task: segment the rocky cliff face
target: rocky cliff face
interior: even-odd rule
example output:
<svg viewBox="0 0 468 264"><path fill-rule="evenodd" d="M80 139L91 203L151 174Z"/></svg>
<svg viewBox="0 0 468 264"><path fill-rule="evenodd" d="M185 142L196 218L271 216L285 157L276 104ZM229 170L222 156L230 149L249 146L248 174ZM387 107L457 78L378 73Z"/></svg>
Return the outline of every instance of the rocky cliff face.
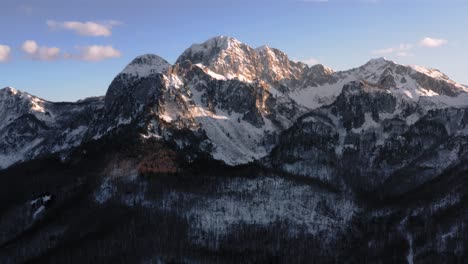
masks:
<svg viewBox="0 0 468 264"><path fill-rule="evenodd" d="M181 63L187 60L195 64L199 63L207 67L215 73L224 76L229 79L237 78L241 81L249 82L260 80L269 85L285 79L294 80L301 78L304 70L308 68L304 63L290 61L287 55L279 50L265 46L260 47L255 49L230 37L221 36L213 38L201 44L197 44L193 45L188 49L178 58L176 63Z"/></svg>
<svg viewBox="0 0 468 264"><path fill-rule="evenodd" d="M137 77L123 73L118 75L111 85L107 95L105 119L108 123L99 120L101 130L95 134L104 133L110 127L117 127L119 123L136 123L145 136L172 140L170 129L185 130L202 135L201 141L205 140L213 148L211 154L217 159L222 160L228 164L239 164L255 160L266 155L273 145L279 131L291 125L293 120L303 112L293 101L279 102L258 82L242 82L237 79L220 79L213 75L209 68L186 61L172 66L164 73L152 73L144 77Z"/></svg>
<svg viewBox="0 0 468 264"><path fill-rule="evenodd" d="M88 256L96 256L101 263L125 256L132 256L128 261L259 262L305 262L315 259L320 262L430 262L434 260L462 261L465 256L467 210L468 112L467 87L456 83L438 71L414 66L405 66L383 59L374 59L361 67L337 73L323 65L309 66L289 60L283 52L266 46L254 49L230 37L216 37L186 50L173 66L157 55L145 55L135 58L111 83L105 97L88 99L74 103L53 103L10 88L0 89L0 201L0 257L7 263L26 261L59 262L97 261Z"/></svg>

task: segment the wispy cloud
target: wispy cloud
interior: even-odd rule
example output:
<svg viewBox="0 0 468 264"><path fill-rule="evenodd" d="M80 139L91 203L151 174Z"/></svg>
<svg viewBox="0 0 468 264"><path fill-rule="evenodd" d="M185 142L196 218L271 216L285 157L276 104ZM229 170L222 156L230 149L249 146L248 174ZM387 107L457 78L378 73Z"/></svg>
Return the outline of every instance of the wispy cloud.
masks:
<svg viewBox="0 0 468 264"><path fill-rule="evenodd" d="M101 36L106 37L112 35L112 28L116 26L122 24L117 21L109 21L101 23L97 22L89 21L85 22L73 21L67 21L59 22L61 21L47 20L47 26L52 30L67 30L74 31L76 34L84 36L94 36L96 37Z"/></svg>
<svg viewBox="0 0 468 264"><path fill-rule="evenodd" d="M443 46L447 44L448 44L448 40L440 38L436 38L426 37L420 41L420 45L424 47L433 48L435 48Z"/></svg>
<svg viewBox="0 0 468 264"><path fill-rule="evenodd" d="M381 56L390 56L405 57L409 57L414 56L413 51L420 47L433 48L437 48L448 44L448 40L440 38L425 37L416 44L401 44L397 46L386 48L375 50L370 53Z"/></svg>
<svg viewBox="0 0 468 264"><path fill-rule="evenodd" d="M59 59L61 55L61 52L59 48L55 47L39 46L36 41L32 40L28 40L24 42L22 46L22 50L28 55L28 58L35 60L45 61L49 61Z"/></svg>
<svg viewBox="0 0 468 264"><path fill-rule="evenodd" d="M106 59L115 58L121 57L122 55L120 51L109 45L107 46L95 45L91 45L93 46L76 47L80 50L80 52L77 56L73 56L73 55L70 57L75 58L80 60L91 61L101 61Z"/></svg>
<svg viewBox="0 0 468 264"><path fill-rule="evenodd" d="M413 55L409 52L413 49L414 45L402 43L398 46L387 48L372 51L372 54L376 55L383 56L395 55L399 57L406 57L411 56Z"/></svg>
<svg viewBox="0 0 468 264"><path fill-rule="evenodd" d="M10 57L11 49L9 46L5 45L0 45L0 62L4 62L8 61Z"/></svg>
<svg viewBox="0 0 468 264"><path fill-rule="evenodd" d="M22 50L27 54L29 59L44 61L50 61L60 59L69 59L87 61L95 62L104 60L108 59L121 57L122 53L120 51L109 45L106 46L102 45L78 46L74 48L78 51L75 53L70 53L62 52L58 47L53 47L39 46L36 41L32 40L26 40L22 46Z"/></svg>

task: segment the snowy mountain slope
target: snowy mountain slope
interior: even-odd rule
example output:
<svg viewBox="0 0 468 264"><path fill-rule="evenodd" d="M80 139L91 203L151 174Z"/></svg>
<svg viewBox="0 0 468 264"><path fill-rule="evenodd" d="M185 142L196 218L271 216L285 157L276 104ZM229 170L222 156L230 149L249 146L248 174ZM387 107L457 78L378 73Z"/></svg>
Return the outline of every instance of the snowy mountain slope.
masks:
<svg viewBox="0 0 468 264"><path fill-rule="evenodd" d="M190 91L188 110L188 114L205 132L215 147L214 157L230 164L246 163L267 155L272 146L275 137L283 128L291 125L290 121L286 121L292 116L299 114L297 112L285 113L273 108L276 104L275 100L257 83L244 83L237 80L229 80L225 81L216 79L200 70L199 65L189 65L183 71L187 74L181 74L186 85Z"/></svg>
<svg viewBox="0 0 468 264"><path fill-rule="evenodd" d="M17 90L11 87L7 87L0 90L0 107L5 111L1 111L0 118L4 121L0 124L0 128L3 128L9 124L15 119L22 115L22 114L29 113L33 114L36 118L49 122L53 122L54 120L50 114L46 115L45 110L48 106L48 102L42 99L35 97L31 95Z"/></svg>
<svg viewBox="0 0 468 264"><path fill-rule="evenodd" d="M147 76L137 78L133 75L119 74L112 83L106 96L106 113L100 122L100 128L92 134L103 135L110 128L117 128L119 124L115 120L124 120L123 126L131 123L141 128L140 132L146 137L164 138L171 141L177 141L180 148L184 148L183 139L174 139L175 130L187 130L193 133L204 132L199 141L207 140L212 147L212 156L231 165L251 162L267 155L275 142L275 138L281 130L292 125L292 121L301 113L300 109L291 102L287 105L276 101L258 82L242 82L236 79L221 78L203 65L186 62L171 67L164 73L153 73Z"/></svg>
<svg viewBox="0 0 468 264"><path fill-rule="evenodd" d="M360 67L346 71L331 73L320 83L311 85L306 82L301 86L289 94L285 94L304 106L313 109L333 102L340 93L344 85L352 81L361 81L361 80L388 88L390 93L405 100L418 102L419 101L427 102L429 109L436 108L443 108L449 106L463 107L468 105L464 99L468 91L466 87L451 80L445 75L436 70L427 69L422 67L410 66L401 65L383 58L372 60Z"/></svg>
<svg viewBox="0 0 468 264"><path fill-rule="evenodd" d="M468 125L468 108L438 108L428 111L416 102L406 101L394 96L387 88L363 82L352 82L344 86L343 90L332 104L318 108L303 116L289 129L281 135L279 143L265 162L284 171L326 181L339 187L346 182L355 188L370 190L403 174L406 178L398 181L399 192L403 192L433 179L447 170L458 165L467 154L464 147L468 141L467 133Z"/></svg>
<svg viewBox="0 0 468 264"><path fill-rule="evenodd" d="M0 168L5 168L17 162L34 158L43 155L64 151L76 146L80 145L89 127L91 121L103 106L103 98L92 98L74 103L53 103L9 87L0 90L0 117L2 121L0 125Z"/></svg>
<svg viewBox="0 0 468 264"><path fill-rule="evenodd" d="M276 49L266 45L255 49L259 58L262 68L262 72L259 78L268 84L272 84L279 81L284 80L296 80L301 78L305 70L309 68L305 63L291 61L285 53L277 49Z"/></svg>

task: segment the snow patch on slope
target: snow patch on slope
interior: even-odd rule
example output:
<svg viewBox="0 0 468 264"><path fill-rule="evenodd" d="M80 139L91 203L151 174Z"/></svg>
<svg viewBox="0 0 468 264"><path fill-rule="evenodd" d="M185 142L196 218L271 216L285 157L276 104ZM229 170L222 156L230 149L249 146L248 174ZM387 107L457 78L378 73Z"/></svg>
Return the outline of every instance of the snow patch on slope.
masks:
<svg viewBox="0 0 468 264"><path fill-rule="evenodd" d="M202 93L197 91L196 89L192 89L194 105L190 109L190 113L200 125L215 146L213 157L218 160L222 160L230 165L244 164L263 157L267 155L268 151L265 146L261 146L265 135L274 131L273 125L268 119L263 119L266 124L264 127L258 128L247 122L242 120L243 116L236 112L227 113L220 109L216 109L216 114L204 107L201 99Z"/></svg>
<svg viewBox="0 0 468 264"><path fill-rule="evenodd" d="M207 67L200 63L198 63L194 65L200 68L206 73L213 78L217 80L221 80L226 81L227 79L224 75L218 74L212 71Z"/></svg>
<svg viewBox="0 0 468 264"><path fill-rule="evenodd" d="M37 138L31 142L27 145L17 150L15 151L17 152L12 152L5 154L0 153L0 169L3 169L8 167L15 163L28 159L28 154L44 140L41 138Z"/></svg>
<svg viewBox="0 0 468 264"><path fill-rule="evenodd" d="M293 90L288 96L300 105L312 110L318 108L322 106L331 104L338 96L341 92L344 85L356 79L351 77L347 77L337 82L332 84L325 84L320 86L314 87L307 87L303 89Z"/></svg>
<svg viewBox="0 0 468 264"><path fill-rule="evenodd" d="M411 65L410 67L416 71L427 75L428 76L437 79L448 81L450 81L449 77L438 70L434 69L431 69L415 65Z"/></svg>

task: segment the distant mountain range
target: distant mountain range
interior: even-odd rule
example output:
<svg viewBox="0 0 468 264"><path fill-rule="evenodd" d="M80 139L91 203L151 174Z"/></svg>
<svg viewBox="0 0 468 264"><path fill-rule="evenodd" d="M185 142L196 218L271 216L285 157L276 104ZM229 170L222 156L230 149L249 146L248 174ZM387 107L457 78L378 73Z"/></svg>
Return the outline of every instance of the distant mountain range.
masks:
<svg viewBox="0 0 468 264"><path fill-rule="evenodd" d="M440 71L416 66L406 66L381 58L372 60L360 67L338 73L323 65L310 66L290 60L283 51L265 46L255 49L233 38L221 36L190 46L172 65L159 56L147 54L136 58L112 81L105 96L85 99L72 103L54 103L8 87L0 90L0 196L3 202L0 208L0 258L9 264L25 261L67 262L116 261L129 262L280 262L425 263L442 262L462 263L466 255L468 208L468 87L453 81Z"/></svg>

